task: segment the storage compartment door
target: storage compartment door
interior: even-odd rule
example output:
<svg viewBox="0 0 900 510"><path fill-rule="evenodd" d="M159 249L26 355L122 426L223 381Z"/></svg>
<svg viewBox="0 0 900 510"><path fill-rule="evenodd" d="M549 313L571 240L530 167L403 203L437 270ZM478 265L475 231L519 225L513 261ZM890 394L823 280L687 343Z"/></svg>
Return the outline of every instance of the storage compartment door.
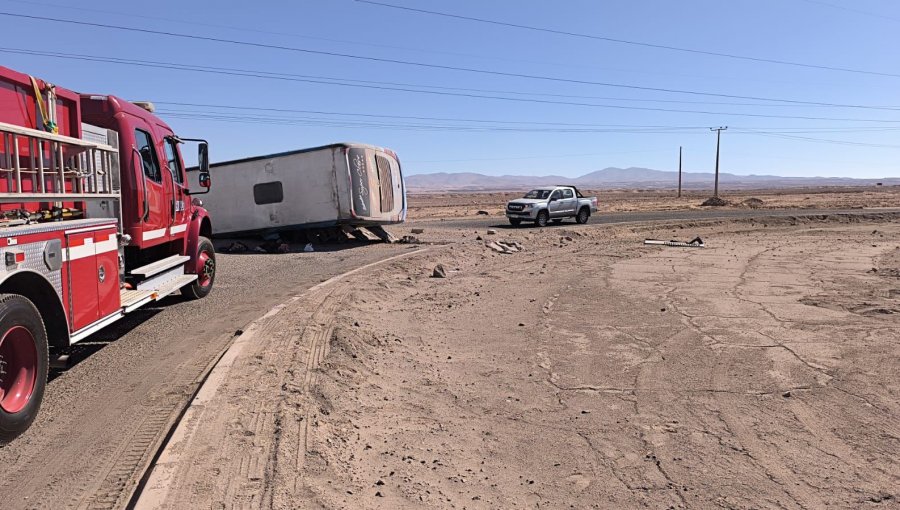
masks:
<svg viewBox="0 0 900 510"><path fill-rule="evenodd" d="M117 232L115 228L111 228L94 233L95 258L98 294L98 318L106 317L120 309L120 298L118 248Z"/></svg>
<svg viewBox="0 0 900 510"><path fill-rule="evenodd" d="M98 302L99 298L98 277L94 240L95 232L86 232L67 235L67 258L69 281L69 309L73 330L78 330L98 320L99 316Z"/></svg>

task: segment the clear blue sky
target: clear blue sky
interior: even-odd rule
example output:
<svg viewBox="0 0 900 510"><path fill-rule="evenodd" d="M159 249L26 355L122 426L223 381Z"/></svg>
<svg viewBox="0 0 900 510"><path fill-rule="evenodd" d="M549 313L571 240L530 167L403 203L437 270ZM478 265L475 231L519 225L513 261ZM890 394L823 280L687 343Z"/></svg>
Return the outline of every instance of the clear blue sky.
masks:
<svg viewBox="0 0 900 510"><path fill-rule="evenodd" d="M408 173L475 171L488 174L557 174L575 176L609 166L638 166L667 170L677 168L678 145L684 146L686 171L710 171L714 166L715 136L706 127L729 125L722 137L722 170L740 174L872 177L900 176L900 3L890 0L707 0L434 1L383 0L388 3L504 22L668 46L892 74L888 76L797 67L630 45L460 20L375 6L349 0L156 2L137 4L98 0L72 3L0 0L0 11L116 25L320 51L573 80L743 96L897 108L893 110L798 105L552 81L404 65L1 16L4 48L158 62L178 67L197 66L351 80L372 88L228 75L1 52L0 63L77 91L115 94L133 100L151 100L179 134L210 139L213 162L342 141L359 141L394 148ZM175 102L251 108L243 110L166 104ZM632 107L717 112L713 114L637 110ZM764 118L737 114L830 118L839 120ZM463 96L458 94L528 99L524 102ZM328 112L314 113L264 111L253 108ZM408 90L443 91L458 95L424 94ZM667 130L605 126L665 126ZM612 105L623 109L552 102Z"/></svg>

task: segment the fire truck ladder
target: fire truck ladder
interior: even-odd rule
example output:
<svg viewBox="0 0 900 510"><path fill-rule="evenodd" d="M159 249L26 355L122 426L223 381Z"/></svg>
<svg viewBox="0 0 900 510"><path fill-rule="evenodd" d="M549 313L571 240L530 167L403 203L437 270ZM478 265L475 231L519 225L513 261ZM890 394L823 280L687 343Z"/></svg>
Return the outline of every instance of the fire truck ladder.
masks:
<svg viewBox="0 0 900 510"><path fill-rule="evenodd" d="M0 185L5 180L6 186L0 193L0 203L87 201L94 199L118 199L120 190L118 151L116 147L0 122Z"/></svg>

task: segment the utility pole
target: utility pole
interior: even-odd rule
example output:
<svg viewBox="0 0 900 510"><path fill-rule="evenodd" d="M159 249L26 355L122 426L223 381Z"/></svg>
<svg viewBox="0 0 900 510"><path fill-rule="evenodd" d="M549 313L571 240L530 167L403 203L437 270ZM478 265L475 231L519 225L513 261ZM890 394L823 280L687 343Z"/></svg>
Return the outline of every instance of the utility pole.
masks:
<svg viewBox="0 0 900 510"><path fill-rule="evenodd" d="M679 163L678 170L679 168L678 175L678 198L681 198L682 194L682 148L680 145L679 150Z"/></svg>
<svg viewBox="0 0 900 510"><path fill-rule="evenodd" d="M716 165L715 166L715 178L714 197L718 197L719 179L719 165L720 143L721 131L728 130L727 126L723 126L725 127L710 128L711 131L716 131L717 133Z"/></svg>

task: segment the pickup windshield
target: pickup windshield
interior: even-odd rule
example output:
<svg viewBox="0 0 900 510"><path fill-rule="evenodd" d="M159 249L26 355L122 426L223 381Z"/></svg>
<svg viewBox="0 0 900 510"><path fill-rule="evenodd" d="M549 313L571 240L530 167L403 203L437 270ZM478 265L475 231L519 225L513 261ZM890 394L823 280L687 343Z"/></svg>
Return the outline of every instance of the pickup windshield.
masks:
<svg viewBox="0 0 900 510"><path fill-rule="evenodd" d="M545 199L549 197L551 190L543 190L539 189L537 190L532 190L525 194L523 198L528 199Z"/></svg>

